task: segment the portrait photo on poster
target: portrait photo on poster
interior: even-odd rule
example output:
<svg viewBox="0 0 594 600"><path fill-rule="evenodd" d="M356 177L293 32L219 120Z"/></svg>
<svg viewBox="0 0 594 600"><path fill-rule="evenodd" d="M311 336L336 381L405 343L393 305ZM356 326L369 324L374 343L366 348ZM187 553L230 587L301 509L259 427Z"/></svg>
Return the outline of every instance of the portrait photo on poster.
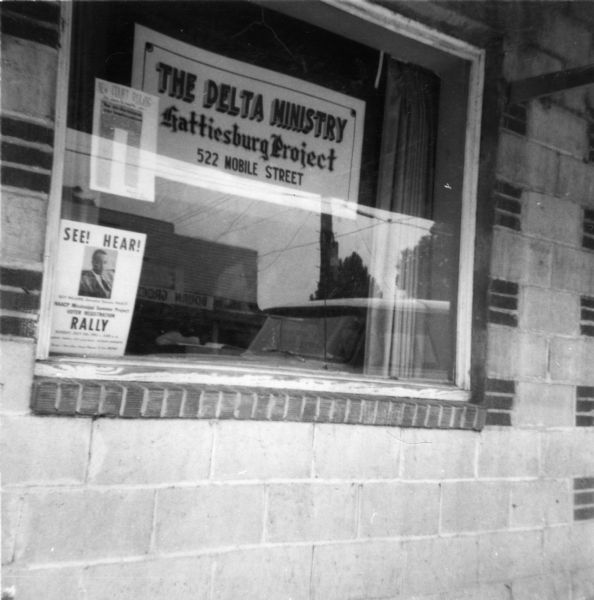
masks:
<svg viewBox="0 0 594 600"><path fill-rule="evenodd" d="M111 298L114 280L117 257L117 251L98 247L87 246L84 250L83 257L83 266L80 275L80 281L78 295L82 296L100 298Z"/></svg>

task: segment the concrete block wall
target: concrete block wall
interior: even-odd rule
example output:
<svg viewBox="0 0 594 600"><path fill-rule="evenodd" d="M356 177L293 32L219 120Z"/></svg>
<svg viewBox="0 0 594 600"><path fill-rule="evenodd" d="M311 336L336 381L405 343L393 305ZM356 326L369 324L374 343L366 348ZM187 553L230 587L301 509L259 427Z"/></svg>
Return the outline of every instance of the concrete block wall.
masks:
<svg viewBox="0 0 594 600"><path fill-rule="evenodd" d="M590 598L594 597L594 568L586 568L585 555L577 556L567 552L568 540L591 540L592 520L578 518L578 511L570 522L562 522L563 504L571 510L578 497L570 498L582 478L590 478L594 470L594 427L576 427L576 408L580 389L587 389L594 384L594 339L583 334L580 325L583 297L594 297L594 253L583 245L584 212L593 206L594 165L588 162L589 150L588 130L591 122L590 101L594 86L586 86L527 102L526 135L502 129L498 155L497 179L521 191L519 228L495 225L490 274L492 278L517 284L517 324L511 327L492 322L488 326L488 377L513 382L515 392L510 421L516 436L530 436L537 432L540 437L539 470L534 480L522 482L522 489L512 493L513 524L529 524L535 517L545 520L543 542L549 553L547 563L550 575L535 587L523 588L529 597ZM569 10L546 15L530 44L522 44L520 30L507 39L503 76L509 81L592 63L592 27ZM554 571L566 568L573 561L569 588ZM530 516L515 500L525 493L532 497ZM492 427L481 436L504 435L502 427ZM554 505L546 502L551 493L558 497ZM583 549L592 556L592 548Z"/></svg>
<svg viewBox="0 0 594 600"><path fill-rule="evenodd" d="M594 477L594 428L575 426L576 388L592 386L593 341L579 332L580 297L594 295L594 253L581 247L580 220L584 206L593 208L594 168L583 160L588 89L529 104L526 137L502 130L497 178L522 189L519 229L495 226L490 278L517 284L515 326L489 323L487 372L493 399L510 398L510 426L488 425L482 433L321 424L241 421L101 419L32 416L28 407L35 349L36 308L6 308L1 317L2 451L2 589L15 599L181 599L230 600L415 598L419 600L586 600L594 597L594 519L575 519L576 484ZM3 18L3 74L17 83L2 88L3 136L11 144L51 154L58 22L49 2L49 14ZM9 292L39 297L49 172L39 161L24 165L2 159L2 308ZM551 32L526 49L517 39L508 39L505 77L509 79L585 62L584 24L568 17L547 22ZM557 29L576 27L579 51ZM32 63L44 73L31 78Z"/></svg>
<svg viewBox="0 0 594 600"><path fill-rule="evenodd" d="M519 228L495 225L490 277L518 285L517 327L509 327L493 322L489 325L489 354L487 370L489 377L516 381L517 389L514 425L526 427L573 427L575 423L576 388L594 385L594 340L583 333L580 324L584 301L594 296L594 253L583 244L585 212L594 206L594 164L588 162L589 150L588 130L591 122L590 99L594 89L593 84L527 102L526 136L507 130L502 130L498 154L497 179L521 191L521 212ZM591 63L593 58L591 28L569 10L547 13L533 35L531 45L521 44L521 31L508 37L504 65L504 77L512 80Z"/></svg>
<svg viewBox="0 0 594 600"><path fill-rule="evenodd" d="M53 467L46 461L28 458L28 446L35 444L35 435L48 432L48 426L29 415L29 407L35 351L35 331L37 323L43 266L44 239L51 170L59 36L59 4L40 5L37 15L24 5L13 4L9 9L5 2L1 9L2 47L1 51L3 82L1 93L2 106L1 121L2 140L0 218L0 381L2 433L13 432L11 444L17 458L2 463L2 563L10 562L22 511L22 496L20 492L12 493L4 482L11 479L13 473L20 471L32 479L67 481L81 459L70 453L72 446L63 443L49 446L44 451L56 460ZM12 430L12 418L17 418L18 426ZM77 425L72 424L66 426L70 433ZM45 597L41 588L37 597Z"/></svg>
<svg viewBox="0 0 594 600"><path fill-rule="evenodd" d="M20 413L26 409L30 393L35 352L35 338L42 280L46 221L53 151L56 87L60 32L60 12L58 3L47 2L38 4L35 9L22 3L3 4L1 8L1 53L3 80L1 95L1 132L2 136L0 218L0 390L2 394L2 411Z"/></svg>
<svg viewBox="0 0 594 600"><path fill-rule="evenodd" d="M588 456L580 453L586 438L561 429L551 434L542 429L489 428L481 433L297 423L47 418L32 423L29 415L6 415L3 454L4 517L4 587L15 588L17 598L172 598L181 599L294 598L332 600L363 598L503 598L512 591L515 598L588 598L580 590L594 588L594 521L573 521L573 477L590 469ZM18 459L26 451L27 462Z"/></svg>

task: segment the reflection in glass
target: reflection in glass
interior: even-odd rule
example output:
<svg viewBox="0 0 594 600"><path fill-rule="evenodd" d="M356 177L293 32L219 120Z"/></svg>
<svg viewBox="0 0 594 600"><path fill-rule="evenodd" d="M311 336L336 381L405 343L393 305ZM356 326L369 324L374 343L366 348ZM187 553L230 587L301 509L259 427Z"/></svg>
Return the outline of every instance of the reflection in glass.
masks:
<svg viewBox="0 0 594 600"><path fill-rule="evenodd" d="M70 111L65 164L62 218L147 234L143 263L126 353L132 355L180 355L189 360L229 361L349 373L373 377L452 381L459 211L456 201L446 207L434 200L434 188L439 80L432 74L392 59L384 60L377 81L378 51L335 36L336 45L356 54L361 62L359 76L337 74L336 64L325 64L321 57L328 42L328 33L280 15L278 23L290 23L296 41L304 27L309 33L309 61L327 73L331 86L366 101L366 118L358 202L316 194L279 182L265 183L238 173L157 154L144 164L136 151L134 178L150 165L155 202L90 189L92 136L89 113L90 96L80 92L75 101L88 107ZM90 88L94 77L108 77L104 72L89 72L79 67L80 79L72 89ZM210 41L210 52L240 53L243 41L222 49L222 37ZM163 34L175 35L176 12L173 4ZM261 41L260 67L280 69L267 63L266 41ZM112 56L111 39L96 53ZM141 12L129 7L133 22L142 22ZM118 76L122 85L129 85L124 69ZM237 29L241 31L241 10L237 12ZM129 52L133 42L129 34L126 44ZM130 142L136 149L137 131Z"/></svg>

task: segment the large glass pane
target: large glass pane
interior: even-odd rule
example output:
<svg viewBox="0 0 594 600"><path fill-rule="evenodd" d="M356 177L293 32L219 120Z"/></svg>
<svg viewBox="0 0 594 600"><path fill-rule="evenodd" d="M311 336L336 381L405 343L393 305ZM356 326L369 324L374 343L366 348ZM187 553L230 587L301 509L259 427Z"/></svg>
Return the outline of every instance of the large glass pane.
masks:
<svg viewBox="0 0 594 600"><path fill-rule="evenodd" d="M326 30L248 3L82 3L76 5L61 227L51 346L53 355L154 356L165 360L212 361L353 373L363 376L447 381L452 379L458 254L459 198L442 207L434 194L440 82L436 75Z"/></svg>

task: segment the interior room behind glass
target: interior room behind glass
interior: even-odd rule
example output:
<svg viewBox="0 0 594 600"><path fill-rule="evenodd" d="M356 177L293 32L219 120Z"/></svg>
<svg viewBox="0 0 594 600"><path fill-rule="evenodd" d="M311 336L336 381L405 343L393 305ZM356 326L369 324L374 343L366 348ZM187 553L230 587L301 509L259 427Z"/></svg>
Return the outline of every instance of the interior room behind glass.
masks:
<svg viewBox="0 0 594 600"><path fill-rule="evenodd" d="M369 46L254 3L204 2L85 2L75 3L62 219L146 235L142 264L125 354L171 360L229 362L403 379L453 381L461 198L459 187L444 199L444 189L436 193L436 166L448 149L446 129L440 129L440 78L431 71ZM203 87L204 82L190 74L177 92L169 63L158 62L161 95L157 136L175 131L181 143L195 147L192 160L175 160L175 176L161 166L155 169L153 202L92 188L90 170L97 79L134 88L134 43L138 25L191 47L244 64L246 74L256 67L279 76L279 89L291 78L297 88L316 90L354 99L361 139L352 169L338 173L341 135L346 121L328 111L307 132L305 101L295 100L294 111L301 110L301 130L294 134L288 120L278 125L277 137L300 139L273 157L272 146L263 146L264 134L248 154L234 153L233 137L250 127L271 128L274 96L255 85L249 89L229 71L217 89ZM336 186L317 193L303 184L311 172L320 180L330 176L349 180L349 198ZM217 123L231 114L237 120L226 145L213 138ZM189 124L190 107L194 112L193 134ZM107 127L118 128L117 113ZM192 105L179 96L197 97ZM129 132L126 144L134 144L134 134ZM213 94L207 113L207 93ZM262 106L255 104L261 91Z"/></svg>

